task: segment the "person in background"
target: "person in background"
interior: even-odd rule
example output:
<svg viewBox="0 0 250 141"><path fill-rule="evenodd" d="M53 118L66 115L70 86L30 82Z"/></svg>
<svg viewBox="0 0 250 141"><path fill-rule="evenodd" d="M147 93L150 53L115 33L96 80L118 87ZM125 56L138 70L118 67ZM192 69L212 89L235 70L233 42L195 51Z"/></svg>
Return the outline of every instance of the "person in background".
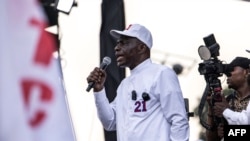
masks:
<svg viewBox="0 0 250 141"><path fill-rule="evenodd" d="M117 89L117 95L113 102L109 103L105 91L104 84L106 77L105 71L97 67L91 72L87 78L87 83L94 82L96 83L93 87L95 101L99 118L105 129L109 131L113 130L117 130L117 137L118 141L189 141L189 126L187 113L182 92L177 75L171 68L158 64L153 63L150 57L150 53L153 43L151 32L144 26L139 24L131 24L124 31L112 30L109 33L118 41L115 50L116 59L118 67L128 67L130 71L130 75L122 80L122 81Z"/></svg>
<svg viewBox="0 0 250 141"><path fill-rule="evenodd" d="M208 123L212 125L215 124L213 118L213 116L219 117L223 117L225 119L225 123L220 123L216 131L206 131L207 141L217 141L222 140L224 135L223 128L223 124L229 124L233 125L238 124L249 124L249 116L247 117L248 112L250 107L247 105L249 105L250 95L250 84L249 67L250 61L248 58L242 57L236 57L231 63L227 65L227 69L229 73L228 75L227 73L227 80L228 88L233 89L233 93L229 94L226 98L222 95L222 102L215 102L212 108L211 104L208 105L210 105L208 111Z"/></svg>

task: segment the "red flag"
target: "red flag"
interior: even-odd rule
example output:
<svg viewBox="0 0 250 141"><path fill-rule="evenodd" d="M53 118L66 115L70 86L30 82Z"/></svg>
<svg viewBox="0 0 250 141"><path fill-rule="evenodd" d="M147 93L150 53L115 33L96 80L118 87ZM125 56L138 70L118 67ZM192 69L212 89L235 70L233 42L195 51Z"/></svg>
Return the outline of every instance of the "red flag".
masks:
<svg viewBox="0 0 250 141"><path fill-rule="evenodd" d="M44 30L46 26L47 22L46 18L38 2L34 0L2 0L0 7L0 15L1 19L0 26L0 141L74 141L75 139L69 111L67 105L67 101L61 81L59 65L58 61L53 57L53 53L56 47L53 38Z"/></svg>

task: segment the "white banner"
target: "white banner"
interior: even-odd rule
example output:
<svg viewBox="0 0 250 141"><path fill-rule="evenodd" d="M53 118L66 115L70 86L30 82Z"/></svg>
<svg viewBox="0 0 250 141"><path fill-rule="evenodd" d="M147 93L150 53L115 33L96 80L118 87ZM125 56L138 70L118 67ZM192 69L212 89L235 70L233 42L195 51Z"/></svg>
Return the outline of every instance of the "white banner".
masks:
<svg viewBox="0 0 250 141"><path fill-rule="evenodd" d="M56 47L54 39L44 29L46 26L47 20L37 0L1 0L0 9L0 92L0 141L74 141L75 139L66 97L61 80L61 75L58 61L53 57L53 53Z"/></svg>

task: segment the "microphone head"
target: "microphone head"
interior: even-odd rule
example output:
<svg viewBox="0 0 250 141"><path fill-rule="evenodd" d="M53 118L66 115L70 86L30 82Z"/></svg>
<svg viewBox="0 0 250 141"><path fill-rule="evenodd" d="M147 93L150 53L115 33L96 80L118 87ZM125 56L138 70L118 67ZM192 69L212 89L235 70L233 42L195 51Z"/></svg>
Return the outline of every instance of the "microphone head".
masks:
<svg viewBox="0 0 250 141"><path fill-rule="evenodd" d="M107 56L105 57L104 57L102 62L107 65L109 65L111 62L111 58Z"/></svg>

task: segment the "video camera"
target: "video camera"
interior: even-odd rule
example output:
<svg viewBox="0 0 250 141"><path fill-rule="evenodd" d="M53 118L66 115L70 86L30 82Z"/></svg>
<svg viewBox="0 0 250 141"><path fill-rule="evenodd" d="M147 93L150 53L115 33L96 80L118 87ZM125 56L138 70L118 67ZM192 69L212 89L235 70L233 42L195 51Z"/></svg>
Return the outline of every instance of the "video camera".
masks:
<svg viewBox="0 0 250 141"><path fill-rule="evenodd" d="M213 96L212 103L221 101L220 93L222 89L221 88L221 84L219 79L217 78L224 74L229 75L227 68L227 64L223 64L223 61L219 60L218 57L220 54L219 52L220 46L216 41L214 35L212 34L209 35L203 38L205 45L206 46L202 45L198 48L198 52L201 59L204 60L202 63L199 63L199 67L198 70L201 75L204 75L206 81L209 85Z"/></svg>
<svg viewBox="0 0 250 141"><path fill-rule="evenodd" d="M226 67L226 65L222 63L223 62L219 60L218 57L220 55L219 51L220 47L218 43L217 43L213 34L211 34L203 38L205 45L206 46L202 45L198 48L198 51L199 55L204 62L199 64L199 68L198 69L201 75L205 75L206 76L212 74L212 75L216 75L217 77L222 76L223 73L226 73L225 65Z"/></svg>
<svg viewBox="0 0 250 141"><path fill-rule="evenodd" d="M203 61L202 63L199 63L199 67L198 70L201 75L204 75L205 79L207 83L207 87L205 91L201 102L199 108L199 115L201 115L201 112L203 107L206 100L207 95L211 95L211 102L212 106L213 106L215 102L221 102L222 100L221 93L222 89L221 84L219 77L226 73L227 77L231 73L228 73L227 64L223 64L223 61L219 60L218 57L220 54L219 52L220 46L216 41L214 36L215 35L211 34L203 38L205 45L206 46L202 45L198 48L198 52L200 57ZM221 118L217 117L213 117L216 124L217 125L222 122ZM208 127L206 126L202 123L203 126L208 129L212 128L213 127Z"/></svg>

